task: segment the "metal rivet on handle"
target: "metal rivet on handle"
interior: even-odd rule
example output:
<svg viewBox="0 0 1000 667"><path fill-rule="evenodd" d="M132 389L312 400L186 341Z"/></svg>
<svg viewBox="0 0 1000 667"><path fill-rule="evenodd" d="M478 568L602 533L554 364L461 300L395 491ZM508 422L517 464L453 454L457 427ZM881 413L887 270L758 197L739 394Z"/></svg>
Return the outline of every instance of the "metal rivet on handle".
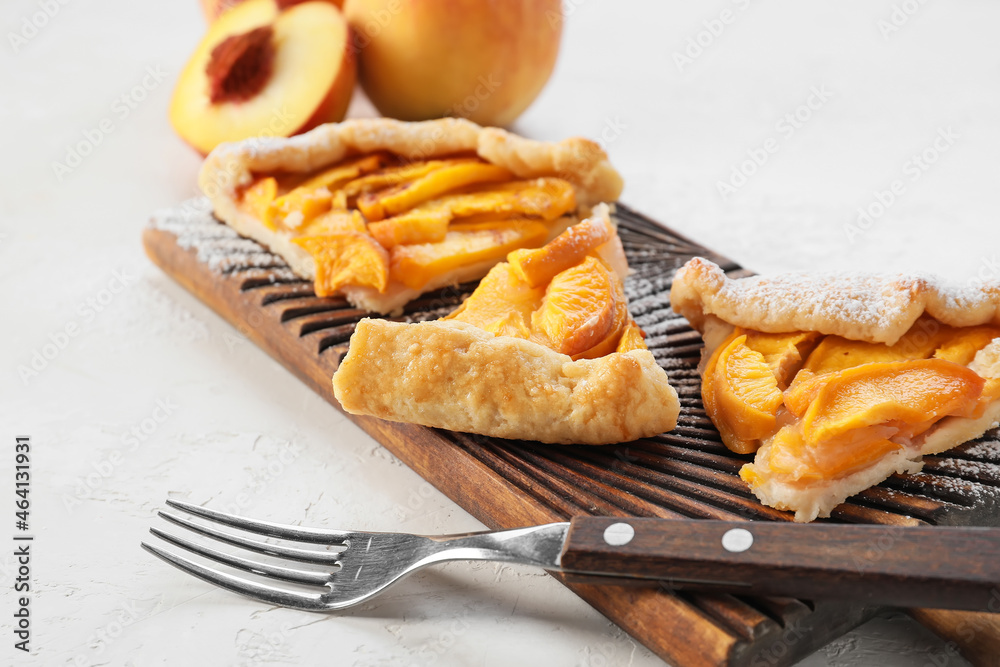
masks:
<svg viewBox="0 0 1000 667"><path fill-rule="evenodd" d="M630 542L633 538L635 534L633 527L626 523L614 523L606 528L604 532L603 537L606 543L612 546L621 546Z"/></svg>
<svg viewBox="0 0 1000 667"><path fill-rule="evenodd" d="M753 544L754 538L751 532L742 528L735 528L727 531L722 537L722 545L727 551L737 553L748 550Z"/></svg>

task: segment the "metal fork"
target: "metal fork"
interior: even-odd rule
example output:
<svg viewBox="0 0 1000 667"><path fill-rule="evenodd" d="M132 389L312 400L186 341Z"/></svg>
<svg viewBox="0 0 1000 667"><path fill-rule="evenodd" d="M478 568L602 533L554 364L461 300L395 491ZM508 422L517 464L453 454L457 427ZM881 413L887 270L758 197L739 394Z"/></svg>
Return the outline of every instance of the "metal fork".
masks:
<svg viewBox="0 0 1000 667"><path fill-rule="evenodd" d="M245 518L209 509L180 500L168 499L166 505L209 521L259 535L325 547L342 547L337 551L319 548L301 548L274 544L234 534L163 511L158 513L163 519L200 535L254 552L287 560L326 566L323 571L262 563L228 553L150 527L150 532L161 539L207 559L268 578L326 590L308 592L268 585L203 565L184 556L169 552L144 542L142 547L163 560L203 580L234 592L277 605L313 611L332 611L357 605L377 595L402 578L426 566L452 560L480 560L517 563L555 570L570 523L559 523L504 531L429 537L407 534L315 529L284 525Z"/></svg>
<svg viewBox="0 0 1000 667"><path fill-rule="evenodd" d="M143 542L143 547L165 561L212 584L268 603L313 611L340 610L366 601L407 575L428 565L453 560L483 560L525 564L563 573L586 583L660 582L667 587L736 592L743 594L814 599L835 598L898 606L1000 611L1000 528L815 524L575 516L571 521L503 531L438 536L313 529L247 519L172 499L166 504L208 522L204 524L167 511L158 513L169 522L205 537L279 560L273 564L228 553L151 527L153 535L200 557L273 581L276 585L255 581ZM290 546L263 541L262 536L298 543ZM294 566L298 563L313 564L312 570ZM241 535L219 527L237 528ZM297 589L277 582L300 585Z"/></svg>

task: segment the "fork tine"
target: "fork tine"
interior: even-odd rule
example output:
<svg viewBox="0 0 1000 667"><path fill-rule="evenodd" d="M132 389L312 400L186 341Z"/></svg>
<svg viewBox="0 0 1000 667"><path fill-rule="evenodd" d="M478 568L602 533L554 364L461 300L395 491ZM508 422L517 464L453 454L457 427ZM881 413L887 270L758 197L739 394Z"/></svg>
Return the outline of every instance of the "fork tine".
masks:
<svg viewBox="0 0 1000 667"><path fill-rule="evenodd" d="M310 611L326 611L328 607L322 600L322 594L290 591L247 580L240 577L206 567L187 558L160 549L143 542L142 547L162 560L180 569L209 583L246 596L273 604Z"/></svg>
<svg viewBox="0 0 1000 667"><path fill-rule="evenodd" d="M150 532L154 535L181 548L214 561L239 569L264 576L291 582L309 585L326 586L330 581L331 573L302 570L255 562L232 554L228 554L209 547L194 543L180 537L163 532L156 528L150 528Z"/></svg>
<svg viewBox="0 0 1000 667"><path fill-rule="evenodd" d="M159 516L168 521L202 535L208 537L255 552L298 561L321 564L328 564L339 563L341 559L340 553L321 552L310 550L271 544L230 534L208 526L199 525L184 518L160 511Z"/></svg>
<svg viewBox="0 0 1000 667"><path fill-rule="evenodd" d="M345 545L351 534L347 531L316 529L306 528L250 519L207 508L184 501L173 499L167 499L166 504L172 507L214 522L219 523L250 532L278 538L305 542L327 544L336 543Z"/></svg>

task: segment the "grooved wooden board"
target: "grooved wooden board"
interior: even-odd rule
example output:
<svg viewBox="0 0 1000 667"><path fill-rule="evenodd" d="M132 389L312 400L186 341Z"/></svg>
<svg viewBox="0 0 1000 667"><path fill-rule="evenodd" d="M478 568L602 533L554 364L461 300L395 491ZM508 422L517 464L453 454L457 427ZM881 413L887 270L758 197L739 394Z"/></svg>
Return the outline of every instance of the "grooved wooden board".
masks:
<svg viewBox="0 0 1000 667"><path fill-rule="evenodd" d="M556 446L471 435L348 415L415 471L488 526L499 529L562 520L574 515L685 517L756 521L790 521L790 514L760 505L736 474L747 459L726 449L702 407L696 366L702 345L700 335L670 309L668 297L673 272L693 255L711 258L734 276L748 273L733 263L618 204L619 233L634 272L626 286L633 316L648 334L647 343L679 393L682 409L677 429L660 436L622 445L594 447ZM156 214L142 238L149 258L337 408L330 381L362 313L339 298L316 298L310 283L293 275L283 260L214 220L199 200ZM563 579L563 583L665 660L682 667L790 664L871 617L877 610L848 604L668 591L657 587L596 585ZM928 459L921 474L894 477L836 508L830 521L874 523L892 527L922 524L961 525L997 525L1000 494L1000 435L995 429L981 439ZM429 293L408 306L399 321L432 320L454 309L475 285L470 284ZM858 559L876 558L878 545Z"/></svg>

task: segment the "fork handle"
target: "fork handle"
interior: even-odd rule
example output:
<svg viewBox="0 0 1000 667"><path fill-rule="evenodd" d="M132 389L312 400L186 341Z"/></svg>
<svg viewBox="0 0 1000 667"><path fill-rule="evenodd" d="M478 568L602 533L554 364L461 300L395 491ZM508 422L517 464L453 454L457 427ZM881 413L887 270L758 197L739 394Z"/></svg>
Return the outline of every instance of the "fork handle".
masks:
<svg viewBox="0 0 1000 667"><path fill-rule="evenodd" d="M559 562L564 571L572 572L660 580L669 588L705 588L743 594L821 599L838 598L895 606L944 608L1000 612L1000 529L973 527L908 527L860 525L703 521L633 518L576 517L572 521Z"/></svg>

